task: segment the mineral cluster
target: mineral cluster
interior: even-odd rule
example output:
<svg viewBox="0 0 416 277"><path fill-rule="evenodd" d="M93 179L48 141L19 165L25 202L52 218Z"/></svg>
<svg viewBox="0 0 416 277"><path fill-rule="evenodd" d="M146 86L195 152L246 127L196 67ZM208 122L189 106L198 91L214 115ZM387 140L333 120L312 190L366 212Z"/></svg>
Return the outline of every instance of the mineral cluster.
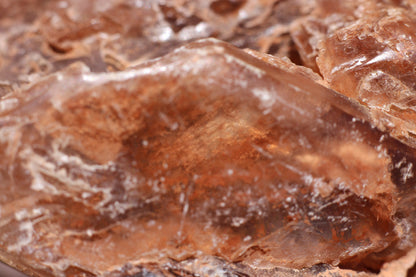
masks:
<svg viewBox="0 0 416 277"><path fill-rule="evenodd" d="M412 1L365 0L347 1L310 0L86 0L0 0L0 203L0 260L32 276L285 276L396 276L411 277L416 275L416 117L413 105L416 101L416 4Z"/></svg>

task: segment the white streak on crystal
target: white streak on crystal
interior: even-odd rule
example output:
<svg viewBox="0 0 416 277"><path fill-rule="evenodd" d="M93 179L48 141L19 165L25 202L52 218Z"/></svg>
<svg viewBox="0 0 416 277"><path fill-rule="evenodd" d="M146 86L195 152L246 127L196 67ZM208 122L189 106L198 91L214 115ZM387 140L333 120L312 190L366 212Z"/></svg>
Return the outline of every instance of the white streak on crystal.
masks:
<svg viewBox="0 0 416 277"><path fill-rule="evenodd" d="M238 58L231 55L225 53L224 55L228 63L232 63L234 62L242 66L247 69L253 73L259 78L261 78L265 73L264 71Z"/></svg>
<svg viewBox="0 0 416 277"><path fill-rule="evenodd" d="M233 216L231 225L234 227L238 227L245 223L247 220L247 218L239 217L234 217Z"/></svg>
<svg viewBox="0 0 416 277"><path fill-rule="evenodd" d="M29 221L25 221L27 222L22 222L19 226L19 232L21 232L16 243L12 245L8 246L7 250L13 252L19 252L23 249L22 248L26 246L32 242L34 230L33 227L33 223Z"/></svg>
<svg viewBox="0 0 416 277"><path fill-rule="evenodd" d="M346 62L334 67L331 71L331 74L335 74L336 72L341 70L346 71L351 70L361 65L366 61L367 57L363 56L353 60Z"/></svg>
<svg viewBox="0 0 416 277"><path fill-rule="evenodd" d="M247 236L242 240L245 242L249 241L253 238L251 236Z"/></svg>
<svg viewBox="0 0 416 277"><path fill-rule="evenodd" d="M379 55L378 55L366 63L366 65L367 65L379 62L385 62L391 60L395 58L395 54L394 51L387 49L389 50L384 51Z"/></svg>
<svg viewBox="0 0 416 277"><path fill-rule="evenodd" d="M273 105L275 101L273 96L271 92L269 90L260 88L255 88L252 90L254 95L259 99L260 99L263 105L267 107L269 107Z"/></svg>
<svg viewBox="0 0 416 277"><path fill-rule="evenodd" d="M402 179L404 183L406 183L408 179L412 178L414 175L413 169L413 165L414 164L410 163L408 165L400 170L402 175Z"/></svg>

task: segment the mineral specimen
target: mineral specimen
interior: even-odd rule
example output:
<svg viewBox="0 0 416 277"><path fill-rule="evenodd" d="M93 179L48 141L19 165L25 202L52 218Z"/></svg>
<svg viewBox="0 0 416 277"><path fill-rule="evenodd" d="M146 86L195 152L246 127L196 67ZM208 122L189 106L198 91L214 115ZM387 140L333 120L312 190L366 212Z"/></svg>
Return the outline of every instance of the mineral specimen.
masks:
<svg viewBox="0 0 416 277"><path fill-rule="evenodd" d="M367 268L378 270L384 262L398 257L413 245L415 209L407 207L413 196L415 151L373 128L362 120L366 115L359 107L336 93L315 83L316 76L305 70L283 70L285 63L270 56L251 55L218 41L207 40L192 44L165 57L119 73L90 73L83 65L76 65L42 80L14 100L19 104L1 114L1 195L0 253L4 259L41 275L123 275L141 271L158 272L169 265L169 261L208 260L215 256L254 268L286 267L299 269L323 263L358 269Z"/></svg>
<svg viewBox="0 0 416 277"><path fill-rule="evenodd" d="M299 17L308 13L312 8L312 1L296 0L289 3L274 0L260 1L252 0L191 0L154 0L150 1L130 0L97 0L91 1L69 0L61 1L39 0L0 0L0 38L3 42L0 46L0 96L22 85L30 83L38 78L59 70L74 62L80 61L88 65L91 71L98 72L122 70L129 66L166 54L178 46L199 38L214 37L229 41L238 46L258 49L283 56L293 56L294 45L289 36L289 23Z"/></svg>
<svg viewBox="0 0 416 277"><path fill-rule="evenodd" d="M415 87L415 5L412 1L364 0L355 1L199 0L96 0L92 1L0 0L0 203L0 260L34 276L414 276L416 272L416 192L413 94Z"/></svg>
<svg viewBox="0 0 416 277"><path fill-rule="evenodd" d="M319 72L331 88L358 101L370 110L372 123L382 129L390 132L393 136L414 147L416 146L416 126L414 106L415 102L416 76L416 36L414 31L416 27L416 5L411 1L378 1L374 0L333 2L320 0L313 14L301 20L292 26L292 33L300 54L306 65Z"/></svg>

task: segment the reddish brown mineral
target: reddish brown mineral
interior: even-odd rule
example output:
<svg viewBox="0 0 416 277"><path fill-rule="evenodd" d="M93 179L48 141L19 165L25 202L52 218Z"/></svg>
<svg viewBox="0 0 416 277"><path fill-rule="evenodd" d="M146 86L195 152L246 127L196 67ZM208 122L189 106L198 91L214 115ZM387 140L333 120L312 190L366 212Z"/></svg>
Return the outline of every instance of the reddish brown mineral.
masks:
<svg viewBox="0 0 416 277"><path fill-rule="evenodd" d="M170 261L212 260L214 256L252 268L304 268L323 263L358 269L379 269L383 262L397 258L413 245L413 214L403 217L400 211L413 196L413 167L415 151L397 142L357 118L365 117L361 110L334 92L314 83L312 73L281 70L284 63L264 55L262 60L219 42L208 40L193 44L161 59L124 72L100 74L89 73L85 67L75 65L40 82L15 99L18 107L3 111L1 118L1 154L2 218L0 236L2 258L41 275L99 274L121 275L147 271L158 272L168 268Z"/></svg>
<svg viewBox="0 0 416 277"><path fill-rule="evenodd" d="M345 95L358 101L369 109L372 123L382 130L389 131L393 136L414 147L416 146L416 115L414 110L416 83L416 27L416 5L411 1L379 1L375 0L357 1L332 1L320 0L316 9L312 15L295 23L292 32L302 58L306 65L319 72L330 87Z"/></svg>
<svg viewBox="0 0 416 277"><path fill-rule="evenodd" d="M0 0L0 203L0 260L34 276L414 276L416 272L416 190L413 105L415 82L416 5L411 1L365 0L354 1L154 0L96 0L92 1ZM195 41L203 37L218 37Z"/></svg>
<svg viewBox="0 0 416 277"><path fill-rule="evenodd" d="M168 53L178 46L202 37L214 37L231 42L239 47L247 47L283 56L295 56L293 43L289 36L289 24L297 18L310 12L313 2L306 0L293 0L289 3L276 0L137 0L64 0L60 1L40 0L0 0L0 86L0 96L22 85L32 82L38 78L59 70L77 61L85 63L93 72L102 72L123 70L127 67Z"/></svg>

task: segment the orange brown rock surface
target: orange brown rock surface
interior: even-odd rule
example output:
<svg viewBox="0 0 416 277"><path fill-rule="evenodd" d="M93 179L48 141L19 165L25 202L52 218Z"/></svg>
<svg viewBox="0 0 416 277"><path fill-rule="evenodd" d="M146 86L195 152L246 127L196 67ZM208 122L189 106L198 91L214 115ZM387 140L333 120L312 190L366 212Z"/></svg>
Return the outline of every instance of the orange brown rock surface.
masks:
<svg viewBox="0 0 416 277"><path fill-rule="evenodd" d="M412 26L416 25L415 4L411 1L254 1L248 0L178 1L94 1L0 0L0 246L0 259L32 276L411 276L415 274L416 205L415 149L412 110L416 76L414 54L416 48Z"/></svg>

